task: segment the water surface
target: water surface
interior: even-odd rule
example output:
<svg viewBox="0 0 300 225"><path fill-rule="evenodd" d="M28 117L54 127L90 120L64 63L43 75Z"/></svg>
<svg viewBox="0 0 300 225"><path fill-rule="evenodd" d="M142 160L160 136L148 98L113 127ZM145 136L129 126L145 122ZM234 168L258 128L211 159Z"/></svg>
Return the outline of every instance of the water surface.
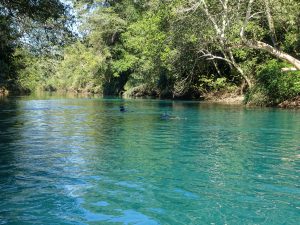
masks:
<svg viewBox="0 0 300 225"><path fill-rule="evenodd" d="M171 224L300 224L300 112L274 109L248 108L237 106L215 105L195 102L147 100L127 100L108 98L41 98L24 97L5 99L0 100L0 224ZM166 111L172 116L170 120L161 120L160 115ZM124 105L129 110L125 113L119 112L119 105Z"/></svg>

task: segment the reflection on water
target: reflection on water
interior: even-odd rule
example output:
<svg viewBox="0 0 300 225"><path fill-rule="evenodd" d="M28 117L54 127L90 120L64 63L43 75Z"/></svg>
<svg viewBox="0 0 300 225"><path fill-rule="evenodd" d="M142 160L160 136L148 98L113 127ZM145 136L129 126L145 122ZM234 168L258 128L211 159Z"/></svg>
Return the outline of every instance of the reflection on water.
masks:
<svg viewBox="0 0 300 225"><path fill-rule="evenodd" d="M0 224L296 224L300 219L300 186L299 182L300 158L300 113L295 111L249 108L206 104L194 102L146 100L132 100L93 98L60 98L54 97L40 98L24 97L26 98L2 99L0 103ZM161 120L159 116L165 112L175 117L188 119L168 120ZM129 111L121 114L118 107L123 103Z"/></svg>

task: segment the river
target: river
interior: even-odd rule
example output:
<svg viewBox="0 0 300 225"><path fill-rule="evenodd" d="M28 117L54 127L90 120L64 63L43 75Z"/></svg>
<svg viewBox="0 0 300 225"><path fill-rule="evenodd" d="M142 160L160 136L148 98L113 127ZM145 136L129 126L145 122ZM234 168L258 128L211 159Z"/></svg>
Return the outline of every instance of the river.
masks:
<svg viewBox="0 0 300 225"><path fill-rule="evenodd" d="M53 97L31 97L5 98L0 101L0 224L166 224L300 224L300 111L211 104L188 101L173 101L146 99L90 98ZM123 113L118 110L122 104L127 111ZM160 119L163 113L169 114L168 118Z"/></svg>

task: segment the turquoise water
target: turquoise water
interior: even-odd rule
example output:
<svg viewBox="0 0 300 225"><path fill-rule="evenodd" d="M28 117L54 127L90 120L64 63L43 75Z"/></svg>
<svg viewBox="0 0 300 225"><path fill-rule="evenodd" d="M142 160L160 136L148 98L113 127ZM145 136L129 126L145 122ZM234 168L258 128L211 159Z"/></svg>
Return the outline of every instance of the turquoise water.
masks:
<svg viewBox="0 0 300 225"><path fill-rule="evenodd" d="M238 106L215 105L195 102L146 100L130 100L91 98L72 99L46 98L38 99L26 97L0 100L0 224L174 224L300 224L300 111L292 111L273 109L249 108ZM160 115L167 111L172 117L168 120L161 120ZM119 107L123 103L128 110L124 113L119 112Z"/></svg>

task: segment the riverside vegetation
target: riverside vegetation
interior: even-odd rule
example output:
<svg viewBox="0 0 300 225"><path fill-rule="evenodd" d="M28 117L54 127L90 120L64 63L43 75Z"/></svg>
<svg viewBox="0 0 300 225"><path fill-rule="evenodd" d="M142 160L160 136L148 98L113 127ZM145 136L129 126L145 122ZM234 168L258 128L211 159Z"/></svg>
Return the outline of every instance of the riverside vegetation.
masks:
<svg viewBox="0 0 300 225"><path fill-rule="evenodd" d="M230 93L236 95L241 94L245 96L245 103L257 105L288 105L287 100L297 105L300 89L300 2L296 0L167 0L84 0L62 1L56 0L34 1L24 0L16 1L0 0L0 92L30 92L38 90L84 92L112 95L144 96L148 95L166 98L199 98L216 93Z"/></svg>

